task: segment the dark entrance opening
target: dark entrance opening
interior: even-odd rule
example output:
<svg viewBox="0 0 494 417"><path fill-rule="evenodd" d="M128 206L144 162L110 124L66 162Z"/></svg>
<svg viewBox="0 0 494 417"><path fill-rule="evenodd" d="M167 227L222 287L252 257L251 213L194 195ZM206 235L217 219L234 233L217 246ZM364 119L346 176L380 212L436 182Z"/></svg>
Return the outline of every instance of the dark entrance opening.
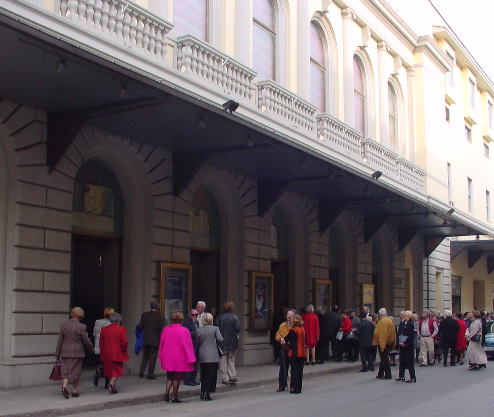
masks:
<svg viewBox="0 0 494 417"><path fill-rule="evenodd" d="M193 307L198 300L206 301L207 306L207 311L211 312L212 311L213 315L220 312L220 306L219 269L219 257L217 252L210 252L198 250L191 250L191 255L192 273L193 277L192 282L192 291Z"/></svg>
<svg viewBox="0 0 494 417"><path fill-rule="evenodd" d="M271 253L271 271L273 274L273 285L274 289L273 300L276 311L280 308L281 304L289 304L293 302L289 284L289 273L290 269L289 256L289 244L291 238L287 220L285 214L277 207L273 214L271 229L271 242L272 246ZM296 308L300 306L290 306Z"/></svg>

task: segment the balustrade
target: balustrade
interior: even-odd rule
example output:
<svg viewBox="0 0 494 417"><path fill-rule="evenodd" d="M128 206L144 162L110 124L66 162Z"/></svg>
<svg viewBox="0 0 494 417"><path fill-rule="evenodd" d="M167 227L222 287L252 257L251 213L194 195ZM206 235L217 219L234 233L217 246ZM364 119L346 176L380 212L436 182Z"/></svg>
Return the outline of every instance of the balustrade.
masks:
<svg viewBox="0 0 494 417"><path fill-rule="evenodd" d="M339 121L330 115L325 113L321 113L316 116L317 124L317 131L318 137L321 141L329 143L331 147L342 153L349 155L360 160L361 154L361 142L362 138L361 134L357 131Z"/></svg>
<svg viewBox="0 0 494 417"><path fill-rule="evenodd" d="M397 162L398 156L390 150L372 139L364 139L362 142L362 157L365 163L374 169L378 170L395 180L397 179Z"/></svg>

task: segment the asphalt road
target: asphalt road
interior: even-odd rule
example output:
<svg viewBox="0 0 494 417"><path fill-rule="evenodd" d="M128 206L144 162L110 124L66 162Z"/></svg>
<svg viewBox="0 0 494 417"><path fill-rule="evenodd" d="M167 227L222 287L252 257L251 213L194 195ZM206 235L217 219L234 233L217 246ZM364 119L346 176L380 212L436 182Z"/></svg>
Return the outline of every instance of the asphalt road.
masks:
<svg viewBox="0 0 494 417"><path fill-rule="evenodd" d="M91 413L78 414L79 417L150 417L171 415L182 417L256 417L271 416L294 417L432 417L489 417L494 415L494 362L489 362L487 369L479 371L468 371L466 366L417 368L417 383L413 384L386 380L377 380L374 373L350 373L313 378L305 380L302 394L276 393L276 385L271 385L213 395L215 400L209 402L188 398L181 404L159 403L112 409ZM398 369L393 368L394 378Z"/></svg>

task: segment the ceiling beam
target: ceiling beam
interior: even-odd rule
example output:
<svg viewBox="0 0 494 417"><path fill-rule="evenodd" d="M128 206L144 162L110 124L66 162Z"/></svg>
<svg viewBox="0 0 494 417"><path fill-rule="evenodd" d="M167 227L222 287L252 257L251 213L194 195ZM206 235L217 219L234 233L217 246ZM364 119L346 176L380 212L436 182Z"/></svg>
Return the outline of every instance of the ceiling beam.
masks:
<svg viewBox="0 0 494 417"><path fill-rule="evenodd" d="M470 270L478 261L483 255L484 253L484 251L479 251L472 250L468 251L468 266Z"/></svg>
<svg viewBox="0 0 494 417"><path fill-rule="evenodd" d="M345 205L344 202L338 201L323 200L319 200L319 230L321 235L325 233L332 224L341 213L343 210Z"/></svg>
<svg viewBox="0 0 494 417"><path fill-rule="evenodd" d="M258 215L263 216L269 211L279 198L285 190L290 181L287 180L260 180L258 183Z"/></svg>
<svg viewBox="0 0 494 417"><path fill-rule="evenodd" d="M399 251L402 251L413 239L419 232L421 228L405 227L399 227L398 232L398 243Z"/></svg>
<svg viewBox="0 0 494 417"><path fill-rule="evenodd" d="M364 216L364 236L365 242L368 242L379 230L384 224L386 220L386 216Z"/></svg>
<svg viewBox="0 0 494 417"><path fill-rule="evenodd" d="M206 160L207 154L202 152L175 152L173 155L173 193L175 196L179 196L191 182L193 178L204 164Z"/></svg>
<svg viewBox="0 0 494 417"><path fill-rule="evenodd" d="M487 259L487 273L490 274L494 271L494 256L488 256Z"/></svg>

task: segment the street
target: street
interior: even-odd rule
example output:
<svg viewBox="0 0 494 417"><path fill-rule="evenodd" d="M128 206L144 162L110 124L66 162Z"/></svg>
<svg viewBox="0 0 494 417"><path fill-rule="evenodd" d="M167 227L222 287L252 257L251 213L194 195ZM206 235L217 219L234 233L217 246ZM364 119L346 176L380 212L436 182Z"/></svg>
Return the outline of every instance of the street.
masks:
<svg viewBox="0 0 494 417"><path fill-rule="evenodd" d="M276 393L276 385L269 385L213 395L215 400L207 403L197 399L186 398L182 404L168 404L163 402L130 407L112 409L91 413L76 414L80 417L153 417L169 414L182 417L212 417L225 416L246 417L259 416L308 417L328 416L333 417L465 417L470 416L483 417L492 416L494 411L494 398L492 394L492 384L494 380L494 367L490 361L487 370L475 371L468 371L467 366L417 368L417 383L411 384L389 380L377 380L374 373L361 373L357 372L310 378L304 381L303 394ZM393 367L393 378L397 376L397 368Z"/></svg>

